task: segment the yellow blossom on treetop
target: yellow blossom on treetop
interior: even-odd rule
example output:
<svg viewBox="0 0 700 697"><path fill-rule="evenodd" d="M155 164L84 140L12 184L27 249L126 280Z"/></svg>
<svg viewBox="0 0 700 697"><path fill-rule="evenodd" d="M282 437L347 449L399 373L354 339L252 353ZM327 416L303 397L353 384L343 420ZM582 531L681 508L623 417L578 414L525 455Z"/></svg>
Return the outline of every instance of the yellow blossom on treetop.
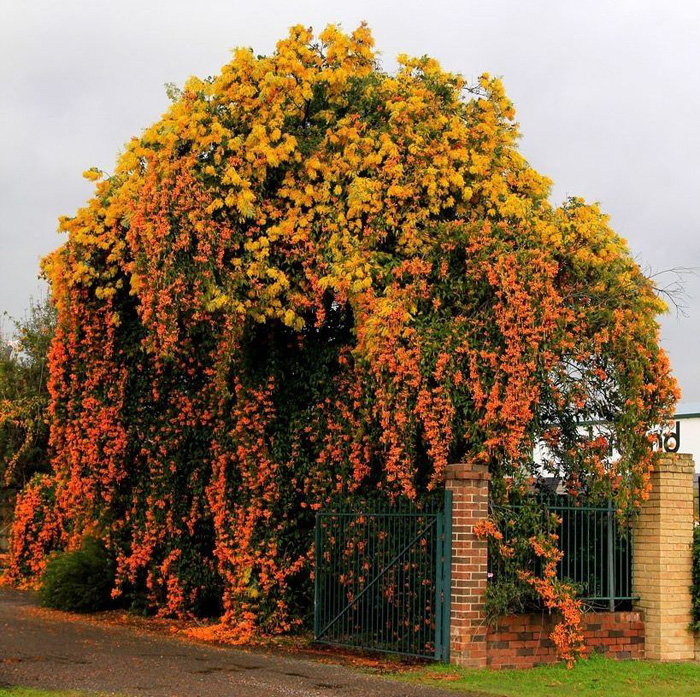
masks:
<svg viewBox="0 0 700 697"><path fill-rule="evenodd" d="M99 168L95 167L91 167L83 172L83 177L91 181L97 181L102 178L103 174Z"/></svg>

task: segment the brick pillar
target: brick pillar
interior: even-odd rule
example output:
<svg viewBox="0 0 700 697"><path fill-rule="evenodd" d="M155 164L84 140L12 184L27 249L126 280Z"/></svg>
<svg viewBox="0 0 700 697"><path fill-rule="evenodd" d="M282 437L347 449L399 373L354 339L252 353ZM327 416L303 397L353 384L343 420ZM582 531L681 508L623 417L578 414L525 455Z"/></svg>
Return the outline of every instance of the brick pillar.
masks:
<svg viewBox="0 0 700 697"><path fill-rule="evenodd" d="M486 466L459 464L448 465L446 476L446 487L452 491L453 501L452 532L450 654L452 663L470 667L485 666L487 660L485 602L488 554L486 541L477 539L473 532L474 526L488 515L489 480L490 476Z"/></svg>
<svg viewBox="0 0 700 697"><path fill-rule="evenodd" d="M634 528L634 590L640 597L637 607L645 612L645 653L649 660L686 660L694 658L694 638L688 627L691 620L691 598L690 594L692 557L691 548L694 521L693 500L694 463L691 454L664 454L652 472L650 497L643 505Z"/></svg>

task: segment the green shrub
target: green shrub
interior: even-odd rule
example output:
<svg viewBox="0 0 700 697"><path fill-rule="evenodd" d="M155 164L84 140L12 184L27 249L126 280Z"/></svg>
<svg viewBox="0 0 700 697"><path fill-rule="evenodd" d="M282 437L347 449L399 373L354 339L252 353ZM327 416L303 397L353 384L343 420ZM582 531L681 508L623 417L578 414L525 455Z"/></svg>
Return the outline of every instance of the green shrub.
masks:
<svg viewBox="0 0 700 697"><path fill-rule="evenodd" d="M531 613L542 613L544 609L541 598L532 585L513 576L489 581L486 589L485 608L488 622L494 622L503 617L516 614ZM574 597L579 597L583 590L582 586L571 579L565 577L561 582L570 588Z"/></svg>
<svg viewBox="0 0 700 697"><path fill-rule="evenodd" d="M502 617L510 615L539 611L538 595L531 585L514 578L492 581L487 584L485 604L488 621L492 622Z"/></svg>
<svg viewBox="0 0 700 697"><path fill-rule="evenodd" d="M691 627L695 630L700 630L700 526L696 526L694 530L693 547L692 578L691 595L692 593L692 622Z"/></svg>
<svg viewBox="0 0 700 697"><path fill-rule="evenodd" d="M115 570L114 564L101 541L86 537L80 549L59 553L50 560L43 574L39 594L41 606L65 611L80 612L92 612L107 608L110 603L110 593L113 586Z"/></svg>

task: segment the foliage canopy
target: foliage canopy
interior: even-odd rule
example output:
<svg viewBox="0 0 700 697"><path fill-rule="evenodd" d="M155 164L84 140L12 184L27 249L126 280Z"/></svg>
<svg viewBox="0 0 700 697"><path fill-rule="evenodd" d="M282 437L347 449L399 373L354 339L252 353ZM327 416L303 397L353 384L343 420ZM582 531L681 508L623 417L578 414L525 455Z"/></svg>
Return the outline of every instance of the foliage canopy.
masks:
<svg viewBox="0 0 700 697"><path fill-rule="evenodd" d="M400 56L398 72L389 75L378 65L370 32L364 24L349 35L332 25L318 36L297 25L268 57L240 48L216 78L189 80L161 119L128 144L111 177L89 169L96 195L75 216L61 220L68 242L43 261L60 319L50 358L55 515L40 544L28 508L20 505L14 532L14 573L31 557L35 574L41 569L47 534L54 546L76 546L86 533L100 535L117 558L117 591L137 588L162 612L184 613L199 607L207 588L220 587L224 624L239 632L287 630L301 620L307 606L313 510L333 499L371 490L412 498L441 485L448 461L488 462L497 498L504 500L533 474L532 447L546 444L550 466L573 491L612 492L623 509L644 497L653 455L648 430L671 416L676 389L659 342L655 316L665 308L598 207L573 198L558 208L549 202L550 184L519 155L514 110L499 81L486 75L469 91L462 77L444 71L434 59ZM531 582L557 608L567 594L544 577ZM609 425L593 437L582 433L578 424L595 418ZM574 619L559 643L575 642ZM41 500L40 490L28 488L27 499Z"/></svg>

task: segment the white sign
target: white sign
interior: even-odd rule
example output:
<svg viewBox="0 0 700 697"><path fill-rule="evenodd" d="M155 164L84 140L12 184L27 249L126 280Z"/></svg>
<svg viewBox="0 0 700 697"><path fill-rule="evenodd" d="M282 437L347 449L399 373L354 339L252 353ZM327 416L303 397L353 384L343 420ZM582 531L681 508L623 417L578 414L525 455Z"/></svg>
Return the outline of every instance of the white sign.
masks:
<svg viewBox="0 0 700 697"><path fill-rule="evenodd" d="M657 440L656 447L666 452L691 454L694 460L696 473L700 473L700 403L693 404L682 404L678 406L673 426L665 431L660 431L656 434ZM541 443L534 451L534 461L541 466L547 461L548 451ZM595 435L596 426L593 424L586 427L592 435Z"/></svg>
<svg viewBox="0 0 700 697"><path fill-rule="evenodd" d="M675 418L675 425L671 430L659 435L659 447L666 452L675 452L691 454L694 460L696 472L700 472L700 403L679 405Z"/></svg>

